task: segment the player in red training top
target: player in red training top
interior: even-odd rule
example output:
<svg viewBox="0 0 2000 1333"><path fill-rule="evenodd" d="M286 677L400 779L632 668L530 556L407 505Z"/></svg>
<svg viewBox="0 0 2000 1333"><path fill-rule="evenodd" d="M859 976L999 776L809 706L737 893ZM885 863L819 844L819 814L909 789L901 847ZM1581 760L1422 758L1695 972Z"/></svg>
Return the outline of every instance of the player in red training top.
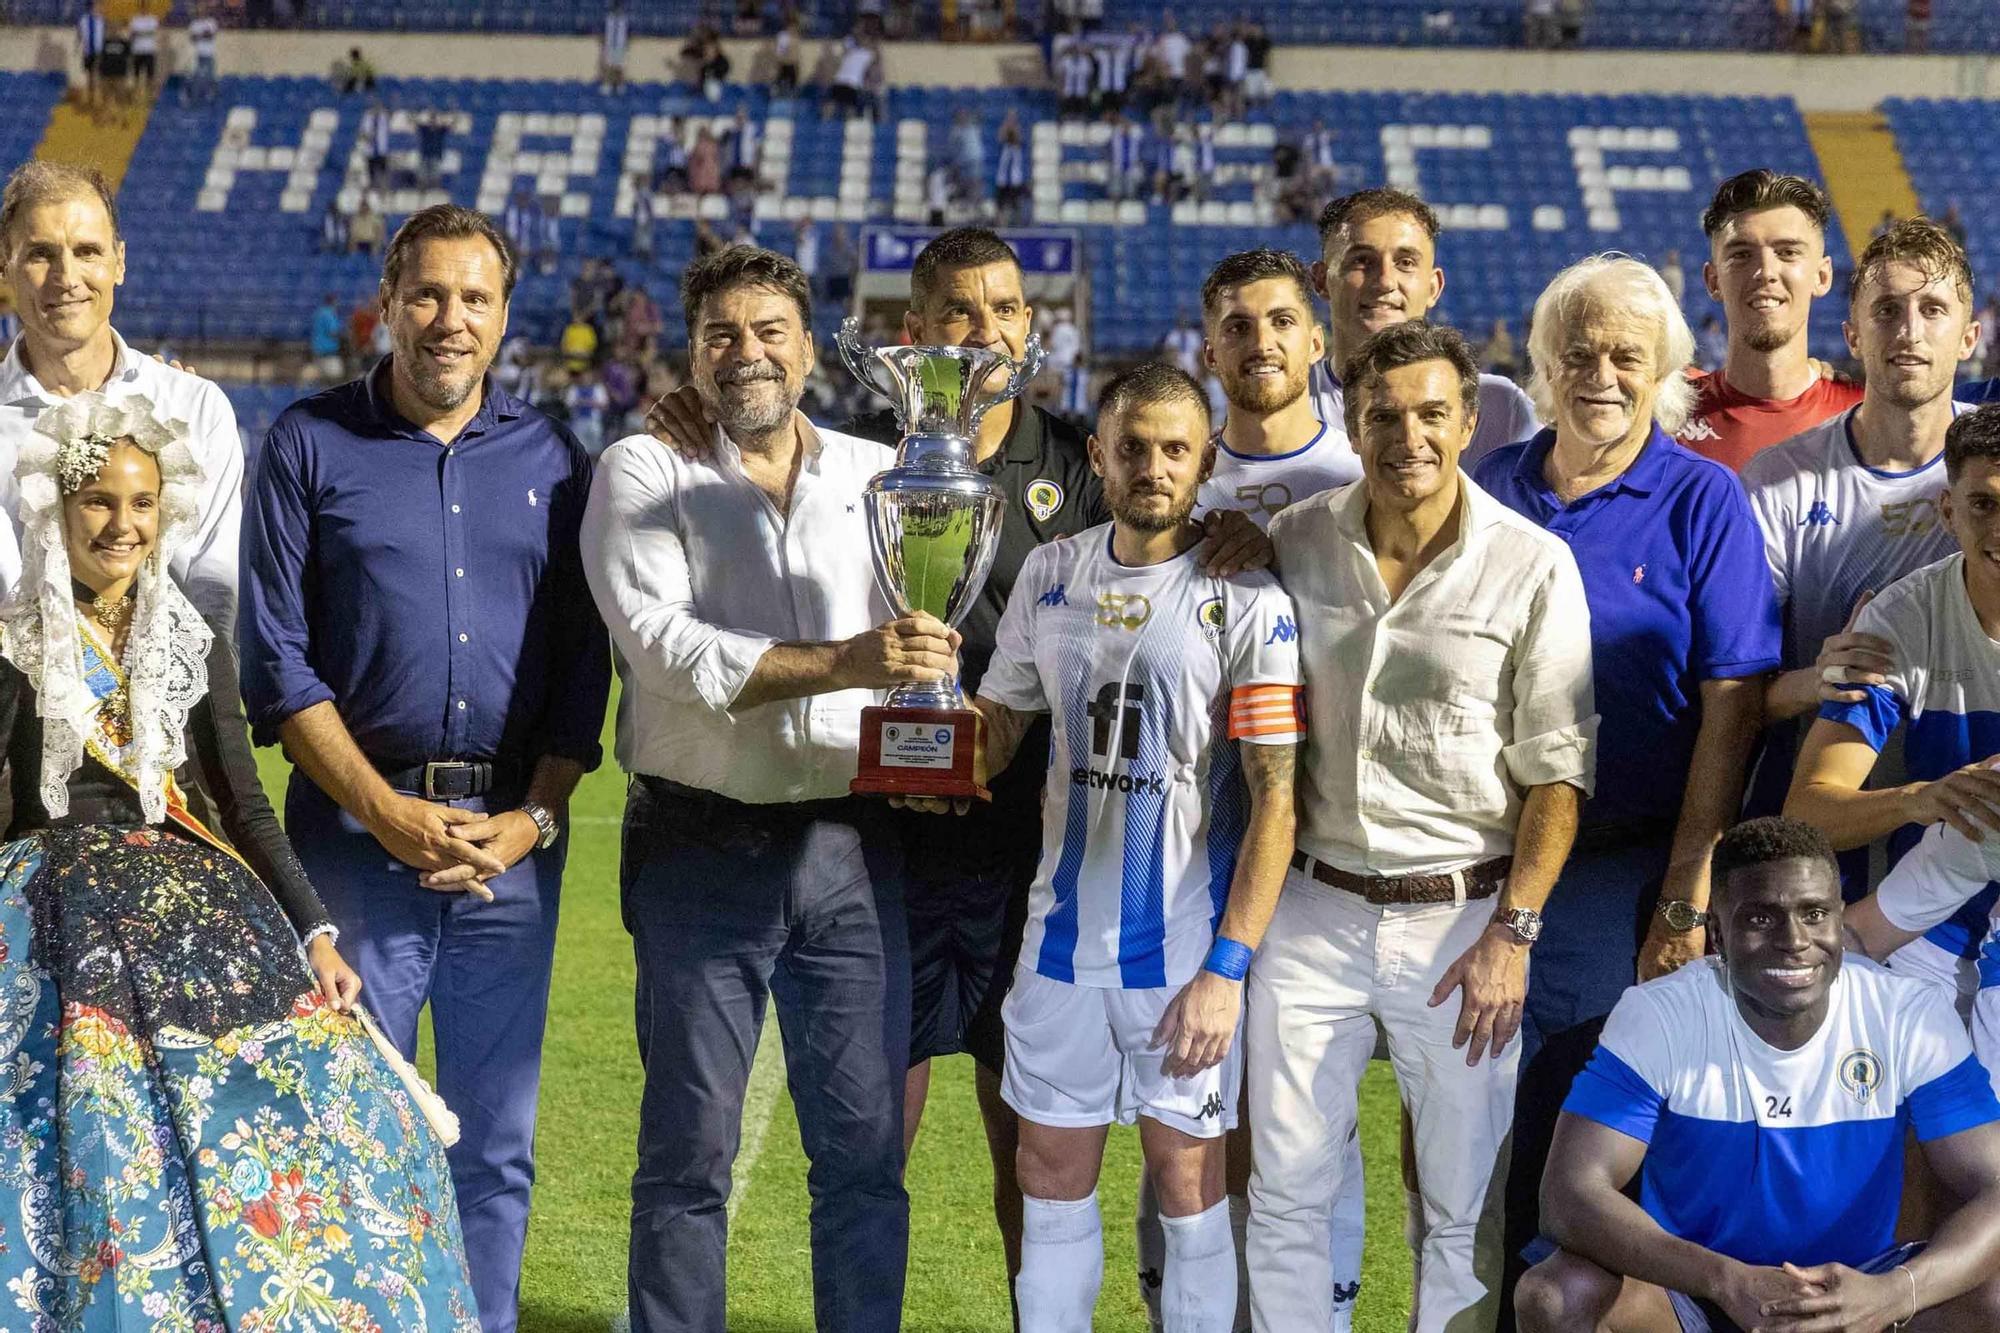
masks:
<svg viewBox="0 0 2000 1333"><path fill-rule="evenodd" d="M1833 274L1824 239L1831 205L1820 187L1801 177L1756 168L1722 182L1702 220L1712 253L1702 272L1709 294L1724 305L1729 347L1723 368L1696 376L1697 400L1678 438L1686 446L1738 472L1761 449L1791 437L1861 401L1862 386L1826 378L1807 351L1811 301L1830 292Z"/></svg>

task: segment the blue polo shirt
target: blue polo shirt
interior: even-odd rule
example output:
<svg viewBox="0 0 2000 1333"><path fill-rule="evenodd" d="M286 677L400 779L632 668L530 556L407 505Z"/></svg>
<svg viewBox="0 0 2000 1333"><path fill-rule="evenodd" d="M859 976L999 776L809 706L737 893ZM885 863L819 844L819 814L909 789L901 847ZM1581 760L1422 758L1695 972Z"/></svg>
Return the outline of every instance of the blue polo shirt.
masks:
<svg viewBox="0 0 2000 1333"><path fill-rule="evenodd" d="M360 749L381 769L396 770L435 760L487 760L524 778L543 754L597 766L611 671L607 638L583 574L578 534L591 480L591 462L570 432L486 379L480 412L448 446L402 418L388 396L386 357L370 375L300 401L275 421L249 475L240 563L239 643L244 700L257 743L274 744L282 721L319 702L332 701Z"/></svg>
<svg viewBox="0 0 2000 1333"><path fill-rule="evenodd" d="M1676 820L1700 722L1700 682L1756 675L1779 666L1782 629L1759 530L1742 487L1729 470L1680 446L1656 427L1651 439L1621 477L1565 506L1548 486L1542 468L1555 439L1553 429L1491 453L1476 466L1474 481L1497 499L1569 543L1582 576L1590 612L1596 706L1600 715L1596 791L1584 811L1584 825Z"/></svg>

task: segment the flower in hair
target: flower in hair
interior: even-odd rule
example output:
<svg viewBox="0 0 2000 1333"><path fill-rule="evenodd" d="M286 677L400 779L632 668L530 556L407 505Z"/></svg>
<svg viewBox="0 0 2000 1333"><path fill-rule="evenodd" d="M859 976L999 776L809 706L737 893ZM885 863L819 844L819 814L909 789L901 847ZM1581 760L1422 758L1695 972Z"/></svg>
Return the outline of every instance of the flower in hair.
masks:
<svg viewBox="0 0 2000 1333"><path fill-rule="evenodd" d="M111 447L116 442L114 437L93 432L69 437L58 444L54 464L56 478L64 494L71 494L83 488L101 473Z"/></svg>

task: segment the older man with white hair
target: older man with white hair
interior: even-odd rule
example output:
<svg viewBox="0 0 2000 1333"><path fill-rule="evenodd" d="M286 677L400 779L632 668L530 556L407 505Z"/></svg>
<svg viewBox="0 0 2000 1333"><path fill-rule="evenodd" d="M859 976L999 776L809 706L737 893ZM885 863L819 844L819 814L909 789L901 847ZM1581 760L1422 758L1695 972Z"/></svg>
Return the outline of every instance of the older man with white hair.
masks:
<svg viewBox="0 0 2000 1333"><path fill-rule="evenodd" d="M1571 1079L1592 1051L1602 1020L1634 979L1660 976L1703 954L1711 852L1738 810L1746 761L1760 720L1763 678L1780 660L1779 620L1758 526L1742 489L1728 468L1692 453L1672 438L1690 410L1693 336L1659 273L1635 259L1599 255L1562 271L1536 302L1529 348L1537 409L1554 426L1483 459L1474 477L1491 495L1568 543L1582 576L1589 606L1596 703L1601 717L1596 790L1583 809L1574 851L1547 904L1526 1004L1509 1213L1511 1253L1536 1235L1541 1161Z"/></svg>

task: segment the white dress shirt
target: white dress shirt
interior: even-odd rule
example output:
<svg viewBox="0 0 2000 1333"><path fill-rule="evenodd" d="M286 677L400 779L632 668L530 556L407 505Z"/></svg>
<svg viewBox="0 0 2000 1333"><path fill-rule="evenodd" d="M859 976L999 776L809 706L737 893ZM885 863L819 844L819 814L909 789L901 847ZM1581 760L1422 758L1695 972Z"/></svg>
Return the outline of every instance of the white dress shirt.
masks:
<svg viewBox="0 0 2000 1333"><path fill-rule="evenodd" d="M236 629L239 536L244 468L243 447L231 406L218 385L132 350L113 330L115 353L111 378L100 388L110 398L138 395L148 398L160 416L188 424L190 449L202 469L202 507L196 530L169 566L197 608L217 631L233 639ZM14 470L21 444L28 438L41 411L64 401L44 387L24 365L24 338L17 339L0 366L0 501L10 522L0 526L0 595L11 591L22 573Z"/></svg>
<svg viewBox="0 0 2000 1333"><path fill-rule="evenodd" d="M841 641L888 621L894 613L877 589L862 501L866 482L895 461L887 447L827 430L808 440L786 515L743 473L737 448L717 429L710 458L687 459L645 435L628 436L606 450L598 464L580 535L587 578L613 641L622 688L617 717L616 754L622 767L750 803L781 803L844 796L857 768L860 709L879 701L878 692L858 689L771 702L736 712L729 711L765 652L780 641Z"/></svg>
<svg viewBox="0 0 2000 1333"><path fill-rule="evenodd" d="M1269 529L1282 578L1296 605L1306 689L1308 732L1300 786L1299 848L1322 862L1354 874L1381 876L1447 872L1512 852L1525 789L1559 782L1591 790L1596 730L1588 610L1579 573L1567 544L1504 507L1461 474L1462 500L1458 538L1418 573L1392 604L1367 534L1365 481L1299 501L1273 519Z"/></svg>

